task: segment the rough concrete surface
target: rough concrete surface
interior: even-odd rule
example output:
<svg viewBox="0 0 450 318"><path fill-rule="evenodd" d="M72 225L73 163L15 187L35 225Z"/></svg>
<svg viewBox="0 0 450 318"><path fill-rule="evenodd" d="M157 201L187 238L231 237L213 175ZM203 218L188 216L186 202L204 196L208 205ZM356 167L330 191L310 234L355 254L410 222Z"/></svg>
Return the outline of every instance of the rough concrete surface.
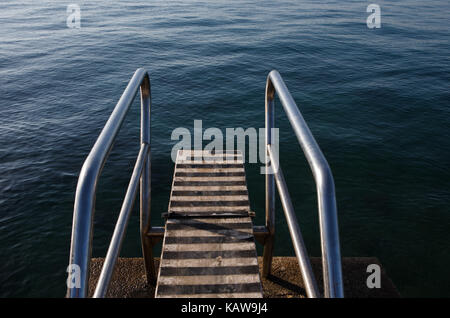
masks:
<svg viewBox="0 0 450 318"><path fill-rule="evenodd" d="M396 288L384 270L377 258L373 257L347 257L342 259L345 297L356 298L384 298L401 297ZM116 266L108 292L106 297L121 298L154 298L154 286L146 284L145 272L142 258L119 258L117 262ZM274 257L272 265L272 274L267 278L262 279L265 298L302 298L306 296L303 283L297 261L295 257ZM378 264L381 268L381 288L369 289L366 284L367 277L371 274L366 272L368 264ZM89 292L91 297L99 276L104 259L102 258L93 258L91 262L91 268ZM320 292L323 293L322 278L322 271L321 258L315 257L311 257L311 263L314 273L319 285ZM261 273L262 262L261 258L258 258ZM156 266L159 267L159 259L155 259Z"/></svg>

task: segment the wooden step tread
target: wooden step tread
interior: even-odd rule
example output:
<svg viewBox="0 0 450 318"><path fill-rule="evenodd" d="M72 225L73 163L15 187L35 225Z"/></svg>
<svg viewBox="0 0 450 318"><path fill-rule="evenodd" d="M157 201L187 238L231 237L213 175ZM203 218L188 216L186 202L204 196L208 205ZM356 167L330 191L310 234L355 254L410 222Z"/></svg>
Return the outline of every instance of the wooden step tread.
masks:
<svg viewBox="0 0 450 318"><path fill-rule="evenodd" d="M213 297L240 298L259 298L263 296L253 232L253 225L249 214L250 208L242 156L239 152L224 154L217 154L179 151L176 163L168 216L166 223L160 266L155 297L190 297L194 298ZM197 161L192 169L184 165L186 161Z"/></svg>
<svg viewBox="0 0 450 318"><path fill-rule="evenodd" d="M236 151L230 152L217 152L213 153L204 151L192 151L180 150L177 155L173 180L172 189L168 212L169 216L244 216L249 215L250 207L248 199L248 195L242 154Z"/></svg>

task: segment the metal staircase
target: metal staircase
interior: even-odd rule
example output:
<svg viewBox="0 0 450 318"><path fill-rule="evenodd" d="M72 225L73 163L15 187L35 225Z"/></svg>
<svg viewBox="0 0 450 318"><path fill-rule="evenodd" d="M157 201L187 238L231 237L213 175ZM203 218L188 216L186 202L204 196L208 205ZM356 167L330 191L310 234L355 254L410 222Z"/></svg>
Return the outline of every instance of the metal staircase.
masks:
<svg viewBox="0 0 450 318"><path fill-rule="evenodd" d="M324 297L344 297L334 183L330 168L280 75L277 71L270 72L266 83L266 170L271 169L265 176L266 221L264 226L252 226L242 161L231 163L238 166L222 166L230 163L205 162L204 158L216 155L201 153L201 163L192 163L190 156L195 153L179 154L176 166L170 204L165 227L151 226L150 201L151 166L150 125L151 92L149 74L143 69L138 69L130 81L83 165L77 185L74 210L68 282L77 282L69 285L67 297L87 297L92 243L96 187L99 176L126 115L139 89L141 98L141 146L120 212L95 292L93 297L105 297L120 250L130 215L139 187L140 191L140 220L141 242L148 283L157 284L156 297L262 297L262 292L253 239L264 245L262 276L270 275L275 235L275 185L278 190L308 297L320 297L300 230L276 152L272 150L274 121L274 99L277 94L312 170L317 189L323 269ZM164 238L164 242L158 280L153 258L153 246ZM219 154L222 161L227 154ZM195 169L213 169L208 172ZM231 187L243 185L240 189ZM197 168L197 164L206 165ZM218 179L223 184L217 185Z"/></svg>

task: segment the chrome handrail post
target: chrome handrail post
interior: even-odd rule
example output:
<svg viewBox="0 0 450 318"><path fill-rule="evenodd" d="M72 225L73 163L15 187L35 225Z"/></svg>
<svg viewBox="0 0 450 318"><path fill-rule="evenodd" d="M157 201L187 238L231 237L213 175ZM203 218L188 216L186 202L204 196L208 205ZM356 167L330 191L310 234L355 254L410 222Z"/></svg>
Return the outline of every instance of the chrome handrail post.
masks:
<svg viewBox="0 0 450 318"><path fill-rule="evenodd" d="M317 186L317 191L319 211L319 218L321 242L324 289L325 297L332 298L340 298L344 297L342 275L340 248L339 234L336 202L334 194L334 181L331 172L321 176L321 181Z"/></svg>
<svg viewBox="0 0 450 318"><path fill-rule="evenodd" d="M148 76L145 69L139 68L132 77L101 132L83 165L79 176L76 190L74 208L69 265L68 269L69 273L67 281L68 285L67 296L71 298L87 297L89 282L89 274L92 249L93 225L97 182L103 167L127 113L143 81L148 84L148 90L144 88L145 93L144 96L148 96L148 113L150 110L150 82L143 79ZM149 127L150 116L148 115L146 121ZM149 142L150 133L146 135ZM146 88L146 84L142 87Z"/></svg>
<svg viewBox="0 0 450 318"><path fill-rule="evenodd" d="M147 233L150 227L150 202L151 184L150 185L151 175L150 150L148 156L140 182L141 186L140 203L140 229L142 234ZM140 88L141 94L140 93L141 99L141 144L148 144L150 148L150 136L151 100L150 81L148 75L144 77L144 78Z"/></svg>
<svg viewBox="0 0 450 318"><path fill-rule="evenodd" d="M148 74L144 79L141 85L141 144L149 144L149 150L146 161L140 181L140 223L141 245L147 279L149 283L156 281L156 270L154 264L151 239L147 235L151 228L151 147L150 143L151 137L151 86Z"/></svg>
<svg viewBox="0 0 450 318"><path fill-rule="evenodd" d="M334 181L331 170L324 156L302 116L297 106L279 73L275 69L268 74L266 87L273 87L273 90L266 89L266 99L273 99L272 94L277 93L288 118L312 171L315 180L318 198L318 205L321 243L323 270L324 293L325 297L344 297L343 287L340 248Z"/></svg>
<svg viewBox="0 0 450 318"><path fill-rule="evenodd" d="M120 253L126 230L136 197L140 177L148 157L149 145L145 143L142 143L140 149L126 193L113 234L101 271L95 290L93 297L96 298L101 298L106 296L110 281L118 258Z"/></svg>
<svg viewBox="0 0 450 318"><path fill-rule="evenodd" d="M301 272L306 292L309 298L316 298L320 296L317 284L311 266L308 253L302 237L301 232L287 187L281 167L280 167L277 155L273 152L271 147L269 145L268 151L272 164L277 187L280 198L286 218L288 227L293 243L294 249Z"/></svg>
<svg viewBox="0 0 450 318"><path fill-rule="evenodd" d="M269 233L264 242L263 261L263 267L262 274L264 278L270 275L273 256L275 233L275 182L274 175L270 171L271 164L268 149L272 142L273 137L272 134L272 130L274 127L274 97L275 91L271 82L267 80L265 95L265 171L265 225Z"/></svg>

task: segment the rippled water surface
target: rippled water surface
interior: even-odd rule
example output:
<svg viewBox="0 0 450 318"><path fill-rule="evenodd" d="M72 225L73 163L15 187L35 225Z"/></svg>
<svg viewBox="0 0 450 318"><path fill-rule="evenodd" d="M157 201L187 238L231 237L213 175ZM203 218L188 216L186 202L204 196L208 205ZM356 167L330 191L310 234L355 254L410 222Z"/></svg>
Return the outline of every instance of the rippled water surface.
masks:
<svg viewBox="0 0 450 318"><path fill-rule="evenodd" d="M450 296L448 268L450 264L450 212L449 81L450 77L448 1L378 1L382 11L381 29L367 29L366 22L368 1L78 1L1 1L0 10L0 296L43 296L62 297L65 292L65 271L68 261L74 193L78 174L84 160L131 76L138 67L146 67L151 75L153 99L152 122L153 223L161 224L160 213L167 210L173 165L170 159L172 129L180 126L192 129L194 119L203 119L203 127L263 127L265 78L271 69L279 70L328 160L335 177L339 215L342 252L343 256L377 256L403 296ZM100 180L95 219L94 256L104 256L139 146L139 108L136 100ZM320 255L316 198L311 174L281 108L277 107L277 125L280 129L281 161L310 255ZM259 174L259 164L246 166L252 208L257 214L257 224L264 220L264 177ZM287 228L278 204L276 255L294 255ZM132 217L121 256L140 256L137 210ZM66 27L66 6L77 2L81 7L81 30Z"/></svg>

